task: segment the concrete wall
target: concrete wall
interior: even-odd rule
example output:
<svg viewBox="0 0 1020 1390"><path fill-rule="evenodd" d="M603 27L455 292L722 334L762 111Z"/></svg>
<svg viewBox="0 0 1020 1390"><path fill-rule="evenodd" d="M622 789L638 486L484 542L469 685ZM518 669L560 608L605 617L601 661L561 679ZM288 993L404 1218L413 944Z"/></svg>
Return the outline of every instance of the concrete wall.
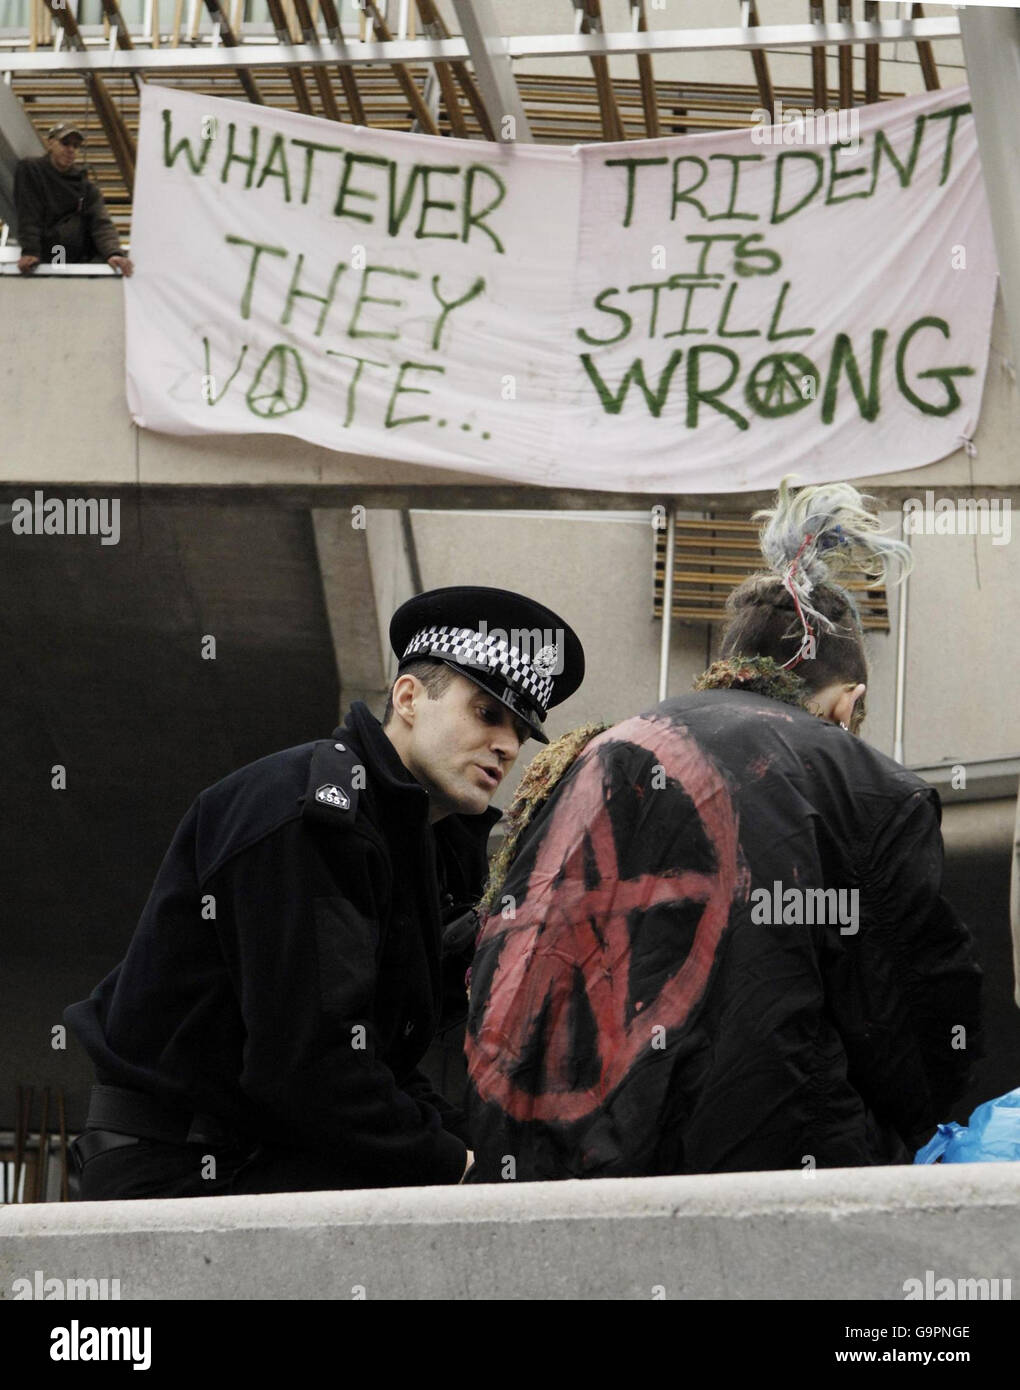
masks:
<svg viewBox="0 0 1020 1390"><path fill-rule="evenodd" d="M2 277L0 295L7 349L0 364L0 419L4 421L0 482L3 501L32 485L121 490L136 485L167 489L167 494L237 505L247 499L293 506L388 508L369 512L366 542L375 581L381 638L393 604L407 594L406 562L395 506L409 503L429 508L622 506L635 509L633 525L544 517L415 515L414 523L425 586L459 582L515 585L543 600L576 625L591 654L590 675L583 690L549 720L554 733L593 717L614 719L655 702L660 624L651 618L651 498L519 489L466 475L337 453L274 435L175 437L135 429L124 402L122 284L114 279L21 281ZM1012 697L1020 672L1020 640L1007 615L1020 585L1018 546L992 544L992 537L915 537L917 568L911 581L908 641L906 760L913 764L1012 756L1020 752L1020 708ZM924 469L856 479L884 501L890 526L902 497L977 493L1020 497L1020 402L1000 308L996 314L982 412L970 455L963 449ZM895 628L870 639L874 672L867 737L883 750L892 752ZM706 664L709 636L704 626L677 625L670 690L682 691ZM758 494L684 501L745 516L767 498Z"/></svg>
<svg viewBox="0 0 1020 1390"><path fill-rule="evenodd" d="M926 1278L1010 1280L1012 1297L1020 1297L1020 1163L748 1174L192 1199L17 1207L5 1212L0 1258L0 1300L13 1298L15 1278L119 1278L122 1299L635 1299L904 1300L906 1280Z"/></svg>
<svg viewBox="0 0 1020 1390"><path fill-rule="evenodd" d="M2 480L74 483L113 487L168 484L205 488L233 485L248 489L264 485L305 486L410 483L458 483L465 475L357 458L276 435L182 437L137 430L130 420L125 400L123 282L111 274L97 279L50 277L39 280L0 277L0 321L4 326L4 351L0 371L0 418L3 422Z"/></svg>
<svg viewBox="0 0 1020 1390"><path fill-rule="evenodd" d="M135 428L125 401L123 281L105 272L99 279L52 275L38 280L0 275L0 321L4 326L4 351L0 365L0 418L3 422L0 486L7 483L73 484L101 487L164 486L208 493L269 488L310 505L327 505L331 493L345 504L397 506L397 496L431 506L443 505L438 489L445 489L446 505L545 506L644 506L658 499L653 496L532 487L525 489L473 474L333 451L277 434L173 436ZM863 469L859 479L883 497L916 495L924 487L1020 489L1020 456L1014 446L1020 431L1020 401L1001 303L994 318L982 413L970 456L963 447L926 468L878 474ZM729 494L727 503L735 510L766 500L764 494ZM688 497L689 505L703 505L701 499Z"/></svg>
<svg viewBox="0 0 1020 1390"><path fill-rule="evenodd" d="M572 519L569 514L515 515L414 511L414 529L426 587L450 582L515 584L561 614L578 632L587 651L588 671L584 685L570 700L550 713L547 729L553 737L589 719L617 720L656 703L661 621L652 617L652 555L654 538L648 510L632 513L632 521ZM1020 585L1020 547L979 536L915 536L916 563L908 588L905 759L912 766L1020 755L1020 707L1012 694L1020 681L1020 636L1010 616ZM891 632L867 635L871 676L865 737L881 750L892 755L899 590L889 589ZM716 654L720 629L703 623L674 624L669 693L683 693ZM882 512L885 528L895 534L898 514Z"/></svg>

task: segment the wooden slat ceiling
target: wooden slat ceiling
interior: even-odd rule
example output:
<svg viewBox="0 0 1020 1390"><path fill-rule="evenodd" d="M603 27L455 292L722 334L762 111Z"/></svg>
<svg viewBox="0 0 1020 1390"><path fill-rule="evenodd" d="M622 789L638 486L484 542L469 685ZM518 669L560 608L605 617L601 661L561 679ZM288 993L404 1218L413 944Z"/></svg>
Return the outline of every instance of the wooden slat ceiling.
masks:
<svg viewBox="0 0 1020 1390"><path fill-rule="evenodd" d="M132 203L81 78L69 73L14 74L11 85L41 138L59 120L73 119L88 135L87 162L123 238L127 241ZM585 143L605 138L595 75L519 74L516 80L537 142L555 144ZM673 135L747 127L761 102L758 85L658 81L653 84L660 134ZM357 84L368 125L381 130L410 130L414 115L396 76L386 69L357 69ZM159 85L235 100L247 100L234 70L201 73L172 69L160 73ZM640 79L612 79L620 120L631 139L644 135L645 110ZM258 87L266 106L288 109L296 107L294 89L286 68L258 70ZM107 88L132 138L137 138L139 99L131 78L107 77ZM351 120L350 108L335 66L324 71L325 80L343 120ZM812 107L813 95L809 88L775 87L786 109ZM471 137L484 138L478 119L463 99L458 116ZM323 92L309 84L308 94L314 115L325 115ZM423 65L407 65L413 81L422 91L429 71ZM453 134L445 103L436 118L441 135ZM864 103L864 90L855 93L855 103ZM883 101L900 93L882 92Z"/></svg>
<svg viewBox="0 0 1020 1390"><path fill-rule="evenodd" d="M674 565L673 618L678 621L720 623L727 621L724 605L728 593L747 576L764 568L758 541L757 523L735 518L690 519L677 517ZM861 612L864 630L890 631L886 590L882 584L870 587L862 576L843 585L853 594ZM666 548L666 532L656 531L653 576L653 615L662 617Z"/></svg>

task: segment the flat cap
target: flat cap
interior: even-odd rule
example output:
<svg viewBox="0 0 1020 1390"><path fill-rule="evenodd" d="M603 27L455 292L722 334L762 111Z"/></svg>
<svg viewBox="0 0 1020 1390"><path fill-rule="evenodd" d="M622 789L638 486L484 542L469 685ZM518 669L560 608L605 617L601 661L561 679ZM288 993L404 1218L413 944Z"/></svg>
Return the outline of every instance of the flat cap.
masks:
<svg viewBox="0 0 1020 1390"><path fill-rule="evenodd" d="M80 128L72 122L62 122L52 127L47 133L47 139L62 139L70 134L76 134L84 144L86 137Z"/></svg>

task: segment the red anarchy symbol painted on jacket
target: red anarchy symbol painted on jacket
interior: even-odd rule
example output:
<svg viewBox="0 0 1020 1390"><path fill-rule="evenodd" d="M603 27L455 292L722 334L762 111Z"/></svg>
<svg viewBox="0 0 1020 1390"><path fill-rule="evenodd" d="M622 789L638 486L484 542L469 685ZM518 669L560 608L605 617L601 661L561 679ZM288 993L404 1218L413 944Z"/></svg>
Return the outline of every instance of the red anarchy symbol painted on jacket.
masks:
<svg viewBox="0 0 1020 1390"><path fill-rule="evenodd" d="M528 881L526 898L509 925L496 912L484 922L478 944L500 952L477 1031L467 1030L466 1053L472 1083L481 1100L494 1103L515 1119L570 1124L592 1113L606 1100L652 1043L652 1025L662 1025L667 1033L683 1024L702 995L735 897L746 897L749 881L739 846L738 823L728 787L718 769L682 725L647 715L626 722L592 740L552 813ZM696 808L716 865L713 872L686 870L681 866L620 880L600 749L623 743L650 752L671 780L680 784ZM628 916L663 904L685 905L703 903L691 949L654 998L644 999L634 1017L627 1019L631 932ZM600 1072L597 1082L583 1090L571 1088L570 1017L575 966L581 971L596 1029ZM545 1045L541 1094L523 1090L515 1079L543 1009Z"/></svg>

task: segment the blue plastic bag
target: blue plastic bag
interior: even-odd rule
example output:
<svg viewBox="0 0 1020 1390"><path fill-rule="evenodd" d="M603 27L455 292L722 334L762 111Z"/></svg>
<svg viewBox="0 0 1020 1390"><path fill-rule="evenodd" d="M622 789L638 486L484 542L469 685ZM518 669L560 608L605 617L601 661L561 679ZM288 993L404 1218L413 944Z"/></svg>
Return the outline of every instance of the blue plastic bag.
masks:
<svg viewBox="0 0 1020 1390"><path fill-rule="evenodd" d="M982 1104L973 1111L966 1127L955 1123L939 1124L935 1136L915 1155L914 1164L1020 1161L1020 1087Z"/></svg>

